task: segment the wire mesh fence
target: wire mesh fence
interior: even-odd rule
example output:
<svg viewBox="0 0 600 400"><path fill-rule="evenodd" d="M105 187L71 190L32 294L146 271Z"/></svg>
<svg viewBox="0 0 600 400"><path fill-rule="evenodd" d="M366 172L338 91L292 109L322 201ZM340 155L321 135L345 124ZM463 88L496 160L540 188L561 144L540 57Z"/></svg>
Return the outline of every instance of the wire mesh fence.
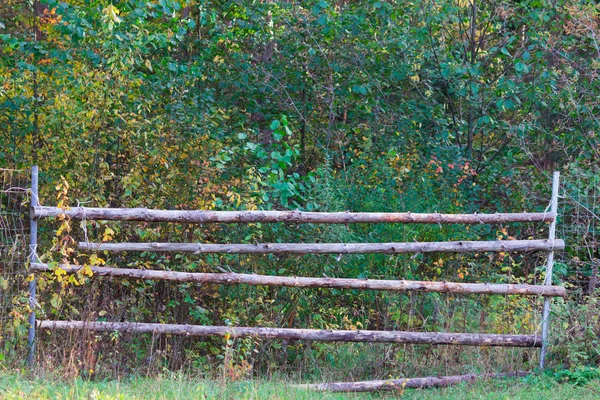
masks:
<svg viewBox="0 0 600 400"><path fill-rule="evenodd" d="M561 235L567 245L559 260L557 273L564 276L565 281L569 282L573 289L579 289L581 294L593 294L598 287L598 269L600 262L600 175L590 170L586 171L578 170L570 174L564 182L559 213L562 219L559 223Z"/></svg>
<svg viewBox="0 0 600 400"><path fill-rule="evenodd" d="M26 300L25 283L27 276L26 266L28 254L28 248L27 244L29 231L28 218L30 175L29 170L0 169L0 358L4 358L6 354L16 351L20 346L19 342L25 328L21 322L23 318L22 311L18 305L24 303L18 299Z"/></svg>

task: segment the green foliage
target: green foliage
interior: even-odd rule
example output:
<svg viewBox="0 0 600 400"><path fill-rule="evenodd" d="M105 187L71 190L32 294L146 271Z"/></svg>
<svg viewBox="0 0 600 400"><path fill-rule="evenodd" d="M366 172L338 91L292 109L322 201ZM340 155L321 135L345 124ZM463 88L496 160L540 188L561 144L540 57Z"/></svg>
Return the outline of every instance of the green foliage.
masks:
<svg viewBox="0 0 600 400"><path fill-rule="evenodd" d="M598 368L588 367L579 367L573 370L560 370L555 372L553 376L557 381L562 382L568 382L579 386L583 386L589 383L600 379L600 371Z"/></svg>
<svg viewBox="0 0 600 400"><path fill-rule="evenodd" d="M599 31L594 3L546 0L517 2L444 0L432 2L355 1L253 2L199 0L42 1L34 19L29 3L10 0L0 4L0 167L27 167L34 162L41 164L41 202L52 206L58 202L53 187L71 184L62 205L221 210L290 209L332 211L491 212L544 211L548 197L547 173L554 169L567 169L570 178L590 182L576 188L583 194L591 194L598 181L597 160L599 144L597 62ZM178 286L147 281L98 282L83 275L65 279L58 268L44 281L39 301L44 312L58 318L221 324L234 320L237 324L297 327L450 330L530 333L537 328L538 301L496 297L482 299L361 292L186 285ZM281 275L514 282L539 282L543 260L537 255L465 255L274 257L144 254L93 255L116 265L197 272L232 271ZM72 246L77 240L236 242L242 243L300 241L420 241L544 237L546 233L540 226L298 226L254 224L247 226L204 226L84 222L80 227L63 221L41 226L40 242L53 245L48 261L90 261ZM141 370L147 357L154 357L147 371L181 367L188 360L201 370L228 356L230 371L251 359L256 370L271 371L278 361L320 373L315 365L344 363L344 350L290 344L285 361L259 341L224 343L218 340L133 338L117 336L74 338L86 343L71 371L95 369L98 375L125 374L122 364L133 358ZM574 320L593 309L561 303L556 314L563 320L555 360L574 366L596 362L593 320ZM555 271L579 286L582 275L591 277L594 255L568 241L566 259ZM61 341L48 338L48 351L58 355ZM407 357L405 349L391 348L389 360ZM585 333L564 337L574 323ZM185 358L164 355L185 347ZM528 355L518 361L527 367L536 363ZM509 366L514 360L509 355L497 362ZM582 224L576 219L563 221L571 228ZM572 261L588 262L584 270ZM594 213L595 202L583 204ZM105 358L114 362L97 368Z"/></svg>
<svg viewBox="0 0 600 400"><path fill-rule="evenodd" d="M585 366L594 366L600 364L600 345L599 341L600 329L600 317L597 312L600 302L597 292L593 296L584 297L581 301L558 301L554 303L553 308L552 339L553 343L551 356L557 363L573 369L581 368Z"/></svg>

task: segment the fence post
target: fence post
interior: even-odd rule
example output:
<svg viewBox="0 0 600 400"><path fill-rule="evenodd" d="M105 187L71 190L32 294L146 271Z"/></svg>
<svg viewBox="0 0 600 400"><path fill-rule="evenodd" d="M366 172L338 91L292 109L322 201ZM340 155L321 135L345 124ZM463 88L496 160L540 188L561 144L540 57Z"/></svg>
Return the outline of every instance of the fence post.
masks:
<svg viewBox="0 0 600 400"><path fill-rule="evenodd" d="M540 355L540 369L544 369L545 365L548 343L549 318L550 314L550 299L545 297L544 301L542 323L542 343ZM549 240L554 240L555 236L557 215L557 209L560 172L556 171L553 174L552 185L551 212L556 216L549 226ZM554 258L554 251L553 249L548 252L545 281L544 279L544 285L552 285L552 277Z"/></svg>
<svg viewBox="0 0 600 400"><path fill-rule="evenodd" d="M29 317L28 338L28 357L27 362L29 366L33 366L35 355L35 327L36 319L35 308L37 303L36 296L36 278L34 274L29 284L29 302L31 310ZM30 235L29 258L31 264L37 261L37 219L33 219L33 213L31 213L30 220ZM31 171L31 207L39 206L38 185L38 165L33 165Z"/></svg>

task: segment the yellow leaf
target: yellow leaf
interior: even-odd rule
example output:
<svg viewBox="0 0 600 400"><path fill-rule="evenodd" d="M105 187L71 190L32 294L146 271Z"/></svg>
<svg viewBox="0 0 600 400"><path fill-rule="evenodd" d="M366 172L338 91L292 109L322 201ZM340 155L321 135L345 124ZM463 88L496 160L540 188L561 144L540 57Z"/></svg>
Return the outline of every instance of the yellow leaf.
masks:
<svg viewBox="0 0 600 400"><path fill-rule="evenodd" d="M81 272L83 276L84 275L89 276L89 277L93 276L93 271L92 271L90 266L89 265L85 265Z"/></svg>
<svg viewBox="0 0 600 400"><path fill-rule="evenodd" d="M106 226L103 236L102 241L104 242L112 240L114 233L114 232L111 228L107 227Z"/></svg>
<svg viewBox="0 0 600 400"><path fill-rule="evenodd" d="M120 10L116 8L113 4L111 4L102 10L103 13L106 17L114 22L119 23L123 20L117 16L120 14Z"/></svg>
<svg viewBox="0 0 600 400"><path fill-rule="evenodd" d="M88 261L90 265L103 265L106 263L105 260L104 260L96 255L97 254L93 254L89 257L89 261ZM90 268L90 272L91 274L91 270ZM87 266L88 268L90 267L88 266Z"/></svg>
<svg viewBox="0 0 600 400"><path fill-rule="evenodd" d="M146 61L145 59L145 65L152 73L153 71L153 70L152 66L151 61L147 59Z"/></svg>

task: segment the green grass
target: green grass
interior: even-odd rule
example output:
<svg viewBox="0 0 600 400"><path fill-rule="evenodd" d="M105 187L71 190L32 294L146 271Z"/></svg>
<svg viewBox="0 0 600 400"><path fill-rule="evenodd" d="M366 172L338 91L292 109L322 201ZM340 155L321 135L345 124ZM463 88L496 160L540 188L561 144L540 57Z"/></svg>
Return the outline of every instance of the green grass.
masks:
<svg viewBox="0 0 600 400"><path fill-rule="evenodd" d="M423 399L563 399L576 398L580 400L600 398L600 380L593 380L584 385L577 385L569 383L560 383L548 376L533 376L522 378L486 381L440 389L408 390L403 393L384 392L371 394L351 394L317 393L291 388L289 382L270 381L266 382L254 381L236 382L222 385L213 381L193 380L175 377L169 378L139 378L117 381L107 381L95 382L79 379L63 381L46 378L28 378L21 374L11 373L0 373L0 399L86 399L109 400L142 399L381 399L390 398Z"/></svg>
<svg viewBox="0 0 600 400"><path fill-rule="evenodd" d="M501 400L538 400L542 399L555 400L575 399L583 400L600 398L600 380L591 381L584 385L577 385L570 383L560 383L547 376L531 376L523 378L499 379L461 385L445 388L407 391L402 398L411 399L478 399Z"/></svg>

